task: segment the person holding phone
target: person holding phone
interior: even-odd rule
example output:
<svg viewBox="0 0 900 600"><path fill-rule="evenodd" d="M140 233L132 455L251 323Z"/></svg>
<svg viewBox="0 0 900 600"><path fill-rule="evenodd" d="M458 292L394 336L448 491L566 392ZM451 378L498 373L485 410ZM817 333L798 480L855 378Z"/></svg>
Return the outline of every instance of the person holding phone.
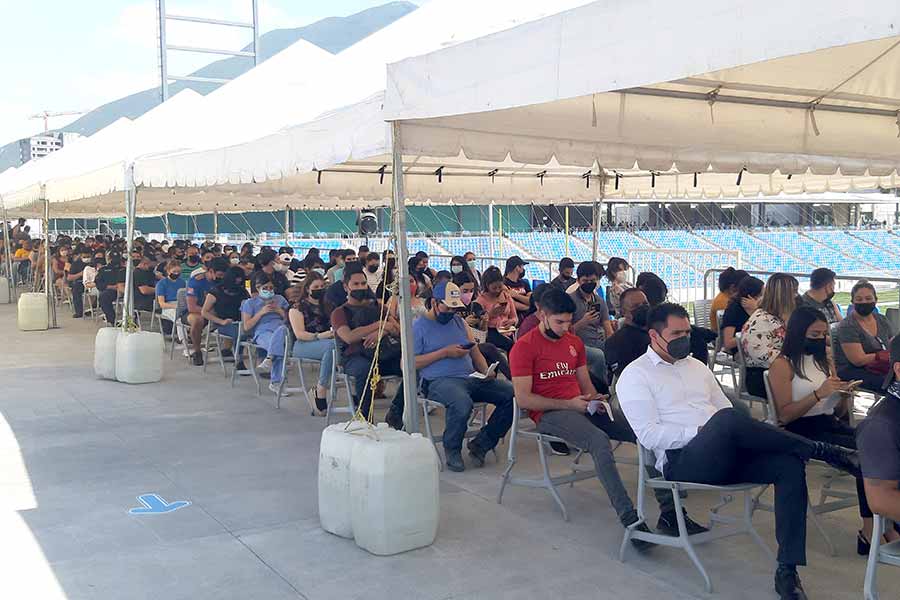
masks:
<svg viewBox="0 0 900 600"><path fill-rule="evenodd" d="M489 267L482 276L482 291L475 301L488 316L486 341L493 344L506 352L510 351L513 345L512 337L518 322L516 307L509 293L504 284L503 276L497 267Z"/></svg>
<svg viewBox="0 0 900 600"><path fill-rule="evenodd" d="M472 438L467 445L470 463L482 468L486 456L506 434L513 421L513 387L507 382L497 380L493 374L485 378L472 377L473 372L488 373L488 366L475 341L469 326L456 312L465 308L459 287L451 282L440 282L433 288L427 312L413 323L413 334L416 370L422 380L423 392L429 399L444 405L446 422L443 439L447 467L452 471L460 472L465 470L461 450L474 402L487 402L496 406L487 422L476 437ZM398 399L402 412L402 397Z"/></svg>
<svg viewBox="0 0 900 600"><path fill-rule="evenodd" d="M770 385L779 421L788 431L816 441L829 442L848 449L856 449L855 430L839 417L852 410L852 390L859 382L843 381L835 375L830 355L829 324L826 316L820 309L810 306L800 306L792 314L788 322L781 354L773 363L769 370ZM868 555L873 523L873 514L867 501L863 480L860 476L856 482L860 515L864 523L857 536L857 550L860 555ZM891 531L889 540L900 539L896 532Z"/></svg>

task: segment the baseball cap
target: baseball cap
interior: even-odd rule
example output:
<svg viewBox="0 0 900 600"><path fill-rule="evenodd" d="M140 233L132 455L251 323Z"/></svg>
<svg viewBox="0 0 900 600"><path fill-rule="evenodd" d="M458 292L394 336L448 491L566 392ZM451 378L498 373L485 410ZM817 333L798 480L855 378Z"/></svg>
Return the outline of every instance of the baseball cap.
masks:
<svg viewBox="0 0 900 600"><path fill-rule="evenodd" d="M461 296L460 288L454 283L447 281L442 281L435 286L432 291L432 298L442 302L451 308L465 308L465 304L461 300Z"/></svg>
<svg viewBox="0 0 900 600"><path fill-rule="evenodd" d="M507 259L505 269L505 273L509 273L513 269L517 267L522 266L529 264L528 262L524 261L521 257L517 255L513 255Z"/></svg>
<svg viewBox="0 0 900 600"><path fill-rule="evenodd" d="M889 370L884 382L883 388L887 388L896 379L894 373L894 364L900 361L900 334L891 340L889 345L890 363Z"/></svg>

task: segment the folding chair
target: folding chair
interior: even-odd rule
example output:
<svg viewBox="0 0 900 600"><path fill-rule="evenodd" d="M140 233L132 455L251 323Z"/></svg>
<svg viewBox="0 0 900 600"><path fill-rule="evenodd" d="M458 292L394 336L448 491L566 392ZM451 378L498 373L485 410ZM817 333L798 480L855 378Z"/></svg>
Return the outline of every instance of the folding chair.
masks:
<svg viewBox="0 0 900 600"><path fill-rule="evenodd" d="M211 322L206 325L202 351L204 360L202 370L205 374L209 360L210 354L214 353L223 371L223 376L229 376L225 365L226 359L223 353L224 348L223 339L232 339L228 336L221 334L218 328L214 328ZM236 347L232 352L233 357L235 354ZM236 345L239 345L239 337ZM239 326L239 334L240 332L240 324Z"/></svg>
<svg viewBox="0 0 900 600"><path fill-rule="evenodd" d="M833 468L821 461L812 461L826 467L825 480L821 492L819 502L814 504L809 497L807 515L828 546L830 556L837 556L836 548L824 528L818 515L858 506L858 499L856 490L844 490L833 487L834 483L839 480L850 476ZM763 377L769 408L767 422L775 426L780 426L777 408L771 388L769 372L765 370ZM773 511L774 507L760 503L757 496L757 507L763 510ZM830 497L838 500L829 501Z"/></svg>
<svg viewBox="0 0 900 600"><path fill-rule="evenodd" d="M82 299L83 303L83 314L91 313L92 318L95 322L98 320L99 306L99 294L97 293L96 288L85 288Z"/></svg>
<svg viewBox="0 0 900 600"><path fill-rule="evenodd" d="M556 488L560 486L595 477L596 471L595 467L580 464L580 460L585 453L583 449L576 448L568 441L558 437L541 433L536 428L523 430L519 422L521 417L519 405L514 397L513 408L513 420L510 430L510 440L508 450L508 463L501 477L501 484L496 503L501 504L506 485L514 485L526 487L547 489L560 509L564 520L568 521L568 512ZM512 471L517 461L517 446L520 437L535 440L537 446L543 475L539 478L512 477ZM571 464L571 474L551 476L548 459L549 447L550 442L558 442L566 444L577 450L576 455Z"/></svg>
<svg viewBox="0 0 900 600"><path fill-rule="evenodd" d="M706 299L695 300L693 305L694 321L694 325L698 327L702 327L707 329L711 329L711 312L712 300Z"/></svg>
<svg viewBox="0 0 900 600"><path fill-rule="evenodd" d="M864 583L864 600L878 600L877 581L877 572L878 564L883 564L895 566L900 566L900 540L882 545L881 540L884 533L886 523L890 526L892 522L875 513L873 530Z"/></svg>
<svg viewBox="0 0 900 600"><path fill-rule="evenodd" d="M258 355L260 347L249 340L244 340L243 322L238 324L238 338L240 341L234 352L235 360L235 367L232 371L231 376L231 387L234 387L236 380L239 375L251 375L255 383L257 396L261 396L261 385L259 376L256 367ZM242 362L246 365L244 369L238 369L238 365ZM243 353L246 348L247 352L247 358L245 362L243 359Z"/></svg>
<svg viewBox="0 0 900 600"><path fill-rule="evenodd" d="M626 528L619 554L620 560L624 562L626 552L632 539L639 539L659 545L680 548L685 551L704 579L706 592L711 593L713 589L712 583L693 546L740 534L749 534L761 549L770 561L774 562L775 556L753 527L752 518L755 502L754 492L765 485L755 484L711 485L667 480L662 477L650 477L646 471L646 464L654 464L654 454L638 443L639 473L637 504L638 520ZM679 535L675 537L635 529L646 520L644 511L645 499L647 489L670 489L674 500ZM688 490L711 491L721 494L721 502L710 510L710 531L688 536L681 499L681 493ZM722 508L733 501L733 497L738 494L744 494L743 510L740 517L732 517L719 514ZM716 523L724 526L713 527Z"/></svg>
<svg viewBox="0 0 900 600"><path fill-rule="evenodd" d="M740 388L738 384L737 377L738 366L733 355L723 349L724 341L722 331L722 322L724 311L717 311L718 334L713 349L710 353L709 358L709 367L715 376L724 375L730 375L732 383L732 392L735 398L740 398ZM718 371L715 367L721 367Z"/></svg>
<svg viewBox="0 0 900 600"><path fill-rule="evenodd" d="M442 453L443 434L435 435L430 420L430 415L437 410L445 410L445 406L438 402L430 400L422 393L422 382L420 379L417 401L422 410L424 427L427 436L433 443L440 459L439 468L443 470L446 458ZM463 440L476 437L487 422L487 403L481 402L475 402L470 416L467 423L467 429ZM496 458L496 447L493 451Z"/></svg>
<svg viewBox="0 0 900 600"><path fill-rule="evenodd" d="M737 352L737 358L739 370L739 383L738 400L746 401L751 409L754 402L761 404L764 411L764 420L768 422L772 418L769 414L769 404L767 399L756 396L749 393L746 388L746 361L743 350L742 343L742 332L735 332Z"/></svg>
<svg viewBox="0 0 900 600"><path fill-rule="evenodd" d="M353 394L349 375L343 370L342 357L338 343L337 334L335 334L334 341L334 351L328 407L326 413L326 426L331 424L332 415L341 414L347 414L351 416L356 412L352 396ZM344 384L347 394L347 406L337 406L337 402L336 389L339 383L339 379Z"/></svg>

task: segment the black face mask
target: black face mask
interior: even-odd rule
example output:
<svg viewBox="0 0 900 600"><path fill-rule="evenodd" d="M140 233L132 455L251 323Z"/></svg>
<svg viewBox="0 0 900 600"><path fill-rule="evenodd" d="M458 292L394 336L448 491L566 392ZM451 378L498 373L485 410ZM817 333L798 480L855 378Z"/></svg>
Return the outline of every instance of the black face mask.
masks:
<svg viewBox="0 0 900 600"><path fill-rule="evenodd" d="M370 264L367 268L368 272L373 274L377 272L378 268L378 264Z"/></svg>
<svg viewBox="0 0 900 600"><path fill-rule="evenodd" d="M370 292L368 289L359 289L350 291L349 296L355 300L360 301L366 300L369 296Z"/></svg>
<svg viewBox="0 0 900 600"><path fill-rule="evenodd" d="M826 301L831 301L833 298L835 294L833 291L826 295Z"/></svg>
<svg viewBox="0 0 900 600"><path fill-rule="evenodd" d="M141 260L139 259L132 259L132 264L135 268L136 267L140 264Z"/></svg>
<svg viewBox="0 0 900 600"><path fill-rule="evenodd" d="M686 358L690 353L690 336L683 336L670 341L662 340L666 341L666 352L676 361Z"/></svg>
<svg viewBox="0 0 900 600"><path fill-rule="evenodd" d="M436 321L441 324L447 324L451 322L454 318L455 314L452 312L440 312L436 314Z"/></svg>
<svg viewBox="0 0 900 600"><path fill-rule="evenodd" d="M820 356L826 353L826 342L825 338L813 339L809 338L805 338L804 345L804 353L809 355Z"/></svg>
<svg viewBox="0 0 900 600"><path fill-rule="evenodd" d="M168 275L169 279L174 281L179 279L180 277L180 273L169 273Z"/></svg>
<svg viewBox="0 0 900 600"><path fill-rule="evenodd" d="M547 337L553 340L559 340L562 336L558 334L552 330L548 323L544 324L545 329L545 333Z"/></svg>
<svg viewBox="0 0 900 600"><path fill-rule="evenodd" d="M647 326L647 320L649 315L650 307L649 303L644 303L635 308L632 313L632 322L637 326L643 328Z"/></svg>
<svg viewBox="0 0 900 600"><path fill-rule="evenodd" d="M203 263L205 268L209 269L210 268L212 264L212 260L208 260Z"/></svg>
<svg viewBox="0 0 900 600"><path fill-rule="evenodd" d="M859 315L864 317L869 315L873 313L875 309L876 305L875 303L853 303L854 309Z"/></svg>
<svg viewBox="0 0 900 600"><path fill-rule="evenodd" d="M593 293L596 288L596 282L587 282L580 285L579 288L583 293L588 294Z"/></svg>
<svg viewBox="0 0 900 600"><path fill-rule="evenodd" d="M195 265L199 264L199 260L196 256L192 256L187 258L187 262L191 265Z"/></svg>
<svg viewBox="0 0 900 600"><path fill-rule="evenodd" d="M318 300L319 300L324 297L324 292L325 292L324 288L319 288L321 289L311 290L309 294L311 298Z"/></svg>

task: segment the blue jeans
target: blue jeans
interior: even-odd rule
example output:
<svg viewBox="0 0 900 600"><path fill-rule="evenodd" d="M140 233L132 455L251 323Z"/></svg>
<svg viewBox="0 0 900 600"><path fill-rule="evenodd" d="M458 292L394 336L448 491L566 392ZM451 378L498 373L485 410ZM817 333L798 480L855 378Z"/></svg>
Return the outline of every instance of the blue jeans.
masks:
<svg viewBox="0 0 900 600"><path fill-rule="evenodd" d="M237 340L239 323L235 322L225 326L212 324L213 331L219 332L219 335L231 338L233 342L233 351L235 356L239 356L238 339Z"/></svg>
<svg viewBox="0 0 900 600"><path fill-rule="evenodd" d="M282 325L273 330L265 330L253 333L253 342L262 348L262 352L266 356L270 357L272 364L270 382L277 384L282 380L284 364L284 353L287 330L285 326Z"/></svg>
<svg viewBox="0 0 900 600"><path fill-rule="evenodd" d="M484 380L465 377L444 377L427 381L427 398L445 406L446 420L443 442L446 451L457 451L461 449L472 411L474 402L485 402L497 406L487 423L472 442L486 452L493 449L510 428L513 416L513 386L508 382L491 379Z"/></svg>
<svg viewBox="0 0 900 600"><path fill-rule="evenodd" d="M606 360L604 351L596 347L585 346L587 363L587 368L592 376L606 384L609 384L609 380Z"/></svg>
<svg viewBox="0 0 900 600"><path fill-rule="evenodd" d="M299 340L295 341L292 351L293 357L320 361L320 365L318 381L318 386L329 387L333 364L334 339L321 339L319 340L305 341Z"/></svg>

